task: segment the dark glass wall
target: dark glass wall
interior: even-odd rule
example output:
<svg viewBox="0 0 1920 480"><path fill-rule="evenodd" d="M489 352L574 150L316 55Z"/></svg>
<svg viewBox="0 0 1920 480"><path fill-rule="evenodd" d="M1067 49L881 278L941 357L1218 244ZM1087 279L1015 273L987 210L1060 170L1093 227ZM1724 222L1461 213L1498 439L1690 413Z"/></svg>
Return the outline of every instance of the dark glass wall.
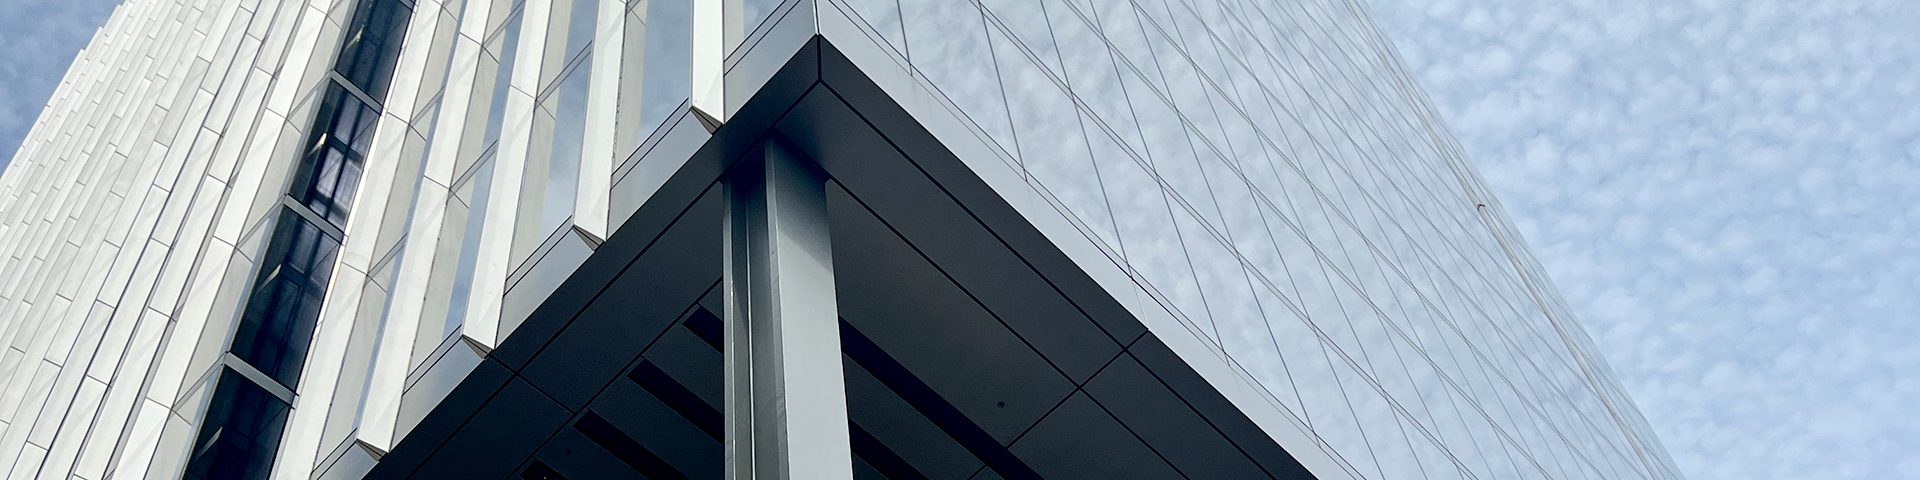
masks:
<svg viewBox="0 0 1920 480"><path fill-rule="evenodd" d="M413 7L411 0L361 0L344 34L345 39L324 89L299 163L277 213L270 242L249 290L247 302L195 443L185 477L196 479L267 479L280 440L347 221L403 35Z"/></svg>

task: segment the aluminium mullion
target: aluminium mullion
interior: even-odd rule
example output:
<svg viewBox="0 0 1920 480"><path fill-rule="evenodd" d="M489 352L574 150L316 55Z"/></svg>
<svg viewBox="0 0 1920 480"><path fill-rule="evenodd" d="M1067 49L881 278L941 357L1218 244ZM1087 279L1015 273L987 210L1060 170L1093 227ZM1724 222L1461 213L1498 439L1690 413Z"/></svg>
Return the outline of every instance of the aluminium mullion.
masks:
<svg viewBox="0 0 1920 480"><path fill-rule="evenodd" d="M49 402L39 414L43 420L56 422L54 431L43 433L33 432L38 435L53 435L44 446L48 448L50 457L60 458L77 456L79 440L86 432L69 429L73 425L80 422L90 425L96 411L74 402L91 379L85 376L86 368L84 362L91 359L99 339L98 333L105 325L112 312L111 308L90 300L83 306L85 314L78 331L84 334L76 337L56 380L49 400L60 399L60 402ZM100 395L104 396L105 382L92 381L100 385ZM64 477L67 471L62 469L54 475ZM90 332L97 335L83 335Z"/></svg>
<svg viewBox="0 0 1920 480"><path fill-rule="evenodd" d="M69 267L81 244L69 241L77 235L84 236L82 230L89 226L74 218L75 210L82 208L94 192L101 191L99 179L111 166L103 159L90 157L75 168L75 181L64 189L61 200L55 204L54 221L43 230L49 234L41 241L43 248L48 248L46 260L38 271L25 274L31 279L22 286L28 289L15 294L37 305L48 305L57 294L71 300L77 296L72 292L61 291L67 286L66 277L76 270ZM42 337L44 331L58 321L58 314L50 315L43 310L33 317L15 319L35 325L34 334L25 338L30 339L28 351L46 352L45 347L37 344L51 340ZM79 179L89 179L83 183Z"/></svg>
<svg viewBox="0 0 1920 480"><path fill-rule="evenodd" d="M50 347L50 343L60 324L58 320L70 305L71 301L46 292L35 304L35 318L21 319L29 324L17 331L12 346L25 352L19 369L15 373L14 383L10 385L4 402L0 402L0 415L17 419L39 409L28 405L45 401L45 392L36 393L20 388L20 381L37 378L43 369L58 370L59 366L47 361L46 354ZM0 440L0 450L12 451L3 444L12 444L16 432L20 432L19 441L24 442L26 428L12 428ZM61 265L71 256L63 251L49 261L46 265ZM17 426L22 422L14 422Z"/></svg>
<svg viewBox="0 0 1920 480"><path fill-rule="evenodd" d="M32 302L40 300L35 294L39 285L36 281L46 270L47 250L55 240L54 235L66 213L59 206L65 192L75 185L74 177L82 167L83 159L76 159L63 155L48 168L35 172L52 178L37 179L30 193L34 196L24 207L29 213L22 216L22 234L13 239L7 250L16 258L41 260L37 264L29 262L27 269L13 269L4 292L7 297ZM19 331L20 323L31 320L14 315L4 320L8 332ZM15 344L14 337L10 334L2 340L9 344ZM18 377L18 372L12 372L11 377Z"/></svg>
<svg viewBox="0 0 1920 480"><path fill-rule="evenodd" d="M531 150L537 106L532 95L549 75L542 70L559 62L543 61L548 50L547 26L553 22L553 2L570 0L527 0L519 19L522 23L515 54L516 58L505 100L500 137L489 186L489 205L484 213L466 314L463 324L463 334L485 350L496 348L502 339L501 320L506 279L513 263L516 243L525 243L521 220L523 187L534 183L544 184L544 179L528 179L529 163L537 161L544 168L545 155L533 155ZM544 174L545 168L533 170Z"/></svg>
<svg viewBox="0 0 1920 480"><path fill-rule="evenodd" d="M398 161L391 189L377 205L382 211L368 257L372 272L397 257L413 211L415 192L426 184L423 176L431 135L428 130L436 120L453 44L457 36L458 12L449 12L440 0L426 0L417 5L415 15L431 15L435 17L430 27L436 32L417 43L404 44L389 95L394 116L406 119L394 151ZM393 281L377 281L384 289L390 291ZM381 312L374 312L383 315L386 301L382 300ZM417 59L403 58L410 55L420 55Z"/></svg>
<svg viewBox="0 0 1920 480"><path fill-rule="evenodd" d="M84 75L85 67L81 67L81 69L76 69L69 74L69 77L75 77L75 75ZM84 56L77 62L80 65L88 65L88 56ZM67 83L60 87L66 90L71 93L71 88L73 88L73 84ZM111 31L104 31L104 35L101 36L111 35ZM56 108L55 104L50 104L50 109ZM56 102L64 102L60 98L56 98ZM52 213L52 215L61 215L61 213ZM126 106L121 106L122 110ZM98 52L98 48L96 48L96 52Z"/></svg>
<svg viewBox="0 0 1920 480"><path fill-rule="evenodd" d="M112 247L112 254L93 260L94 268L83 269L84 275L77 280L85 283L76 289L71 297L77 301L93 301L107 277L108 267L119 253L125 232L116 228L130 221L127 216L140 209L130 207L128 197L132 192L113 192L113 189L125 186L130 190L132 185L145 182L152 170L146 166L154 162L135 162L118 151L109 155L110 163L117 174L109 185L102 185L88 202L86 208L88 212L116 211L114 216L97 215L84 241L97 247ZM138 110L147 115L153 115L150 103ZM136 97L143 97L136 91ZM113 204L112 209L106 204Z"/></svg>
<svg viewBox="0 0 1920 480"><path fill-rule="evenodd" d="M553 230L543 229L548 186L553 183L554 159L552 153L559 127L558 98L560 82L580 66L576 58L568 58L571 20L580 4L597 0L549 0L546 23L538 30L540 45L530 51L539 53L537 57L527 57L528 50L518 51L519 59L535 59L532 69L516 68L515 81L535 77L534 83L510 85L531 97L532 108L524 144L505 152L500 158L521 158L522 173L533 177L519 186L508 257L505 285L510 286L517 278L512 274L534 263L540 246ZM527 45L526 27L533 24L522 25L522 45ZM556 229L563 230L568 226L564 222ZM503 341L506 332L498 333ZM504 325L510 319L500 318ZM517 75L525 71L529 76Z"/></svg>
<svg viewBox="0 0 1920 480"><path fill-rule="evenodd" d="M244 228L255 219L271 214L270 199L277 197L284 202L284 173L296 166L285 159L288 152L297 152L298 139L288 139L288 119L260 105L243 118L256 125L243 137L233 139L233 147L215 153L234 152L236 163L229 179L229 191L219 206L219 213L210 235L230 248L239 245Z"/></svg>
<svg viewBox="0 0 1920 480"><path fill-rule="evenodd" d="M578 164L572 223L594 243L603 242L610 234L610 199L614 166L625 152L617 143L620 114L624 106L638 111L637 104L629 105L621 101L622 93L636 97L641 94L636 87L631 91L622 91L637 82L645 50L644 23L636 21L630 26L626 0L598 0L592 57L586 73L589 83L586 104L584 139ZM636 36L628 36L633 30L641 33ZM634 44L628 44L628 40L638 37Z"/></svg>
<svg viewBox="0 0 1920 480"><path fill-rule="evenodd" d="M70 265L80 265L84 268L64 268L58 276L58 285L52 288L52 294L90 306L99 287L98 279L103 279L106 273L105 267L111 262L118 249L102 240L106 230L104 222L93 221L80 224L81 230L79 243L68 243L74 251ZM48 361L56 361L64 369L69 363L65 359L71 352L73 342L77 340L78 329L88 315L87 311L83 310L71 318L42 317L42 321L54 321L62 324L61 330L54 335L45 354ZM85 208L89 211L100 212L100 203L111 197L105 188L96 188ZM57 386L55 390L57 398L59 392L70 392Z"/></svg>
<svg viewBox="0 0 1920 480"><path fill-rule="evenodd" d="M324 35L320 33L343 28L329 19L324 2L309 1L297 9L301 18L310 20L297 22L286 34L292 37L287 46L287 56L281 60L283 73L295 73L303 79L316 69L330 73L332 58L324 53L335 51L340 40L338 35ZM297 128L303 127L302 120L311 114L311 108L301 109L303 105L313 104L303 100L307 95L316 100L323 97L315 94L315 81L278 82L268 90L266 104L267 110L285 118ZM304 58L304 62L294 61ZM303 133L309 129L301 128Z"/></svg>
<svg viewBox="0 0 1920 480"><path fill-rule="evenodd" d="M25 442L26 432L33 427L32 421L23 420L11 425L5 432L10 444L12 438L19 438L18 446L0 453L0 468L6 471L37 470L39 462L44 459L44 448L38 456L26 455L24 460L31 464L16 464L16 460L23 460L21 453L40 447ZM24 388L30 396L39 397L44 403L44 394L38 395L32 394L50 388L53 378L53 372L34 368L35 374L31 383ZM41 362L30 358L22 361ZM35 402L29 399L30 404Z"/></svg>
<svg viewBox="0 0 1920 480"><path fill-rule="evenodd" d="M16 376L24 376L26 383L8 388L6 406L0 406L0 415L14 419L4 433L0 435L0 469L12 470L20 452L27 448L29 434L36 428L36 418L17 416L17 412L38 412L45 403L59 369L45 361L42 355L45 349L43 345L36 347L29 347L20 361ZM58 314L68 306L58 300L49 302L35 311L55 310L49 317ZM43 327L53 321L39 322Z"/></svg>
<svg viewBox="0 0 1920 480"><path fill-rule="evenodd" d="M226 196L230 186L209 172L199 177L198 184L172 243L172 252L161 272L161 279L148 301L148 307L171 316L175 314L184 297L184 291L192 277L199 256L207 250L208 242L213 241L211 230L221 202Z"/></svg>
<svg viewBox="0 0 1920 480"><path fill-rule="evenodd" d="M139 324L134 331L126 352L119 362L120 368L109 385L102 402L102 414L94 420L97 425L104 419L116 434L109 436L90 436L86 443L102 442L96 444L96 455L113 453L119 443L139 432L139 425L133 421L140 412L138 408L143 402L142 389L150 380L148 376L154 359L160 352L161 342L174 318L149 308L141 311ZM111 462L101 459L97 465L104 467Z"/></svg>
<svg viewBox="0 0 1920 480"><path fill-rule="evenodd" d="M399 409L415 350L420 322L431 310L428 305L436 260L449 253L457 255L459 251L443 252L438 239L442 230L448 201L453 201L452 188L457 159L478 147L463 141L470 126L484 127L486 121L472 122L471 109L480 75L494 75L498 68L482 71L480 59L487 55L483 38L493 17L513 14L509 11L494 12L491 0L468 0L464 4L448 60L449 67L422 171L423 178L414 194L413 213L407 222L404 247L408 253L401 257L370 377L363 412L356 430L356 438L377 451L389 452L405 432L396 432ZM435 318L446 318L443 304Z"/></svg>
<svg viewBox="0 0 1920 480"><path fill-rule="evenodd" d="M143 162L152 166L141 174L145 188L130 192L129 200L139 196L140 207L121 214L137 213L130 218L121 217L129 223L125 236L120 242L124 255L131 254L133 260L125 263L130 268L136 262L141 250L148 242L157 240L156 230L161 216L157 212L174 201L185 201L188 197L172 198L173 192L161 183L172 183L161 176L170 168L176 171L189 162L195 142L191 141L202 130L196 125L179 131L175 136L186 141L175 142L178 146L159 150L156 156ZM118 305L128 286L118 285L113 292L104 292L98 299L111 305ZM206 102L193 102L197 95L186 100L191 103L180 107L191 119L193 111L201 111L204 115L204 108L193 108L192 104L206 104ZM153 201L155 196L161 201Z"/></svg>
<svg viewBox="0 0 1920 480"><path fill-rule="evenodd" d="M37 164L49 140L64 117L65 107L76 86L77 73L92 63L86 48L77 53L73 64L55 86L43 108L40 115L29 128L13 155L13 165L17 168L7 170L8 173ZM14 208L18 189L24 181L23 174L0 175L0 224L10 224L17 212ZM12 236L0 236L1 243Z"/></svg>

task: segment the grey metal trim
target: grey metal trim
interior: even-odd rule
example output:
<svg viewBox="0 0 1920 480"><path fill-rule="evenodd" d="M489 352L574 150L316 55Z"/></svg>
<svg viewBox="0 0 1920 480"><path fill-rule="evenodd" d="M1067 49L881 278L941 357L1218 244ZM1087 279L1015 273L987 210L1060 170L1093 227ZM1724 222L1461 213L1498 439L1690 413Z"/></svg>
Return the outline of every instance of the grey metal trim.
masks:
<svg viewBox="0 0 1920 480"><path fill-rule="evenodd" d="M345 233L340 227L336 226L287 194L278 195L276 203L299 215L320 230L337 242L344 241ZM275 215L267 215L268 219Z"/></svg>
<svg viewBox="0 0 1920 480"><path fill-rule="evenodd" d="M221 363L250 380L257 385L271 393L283 401L291 405L295 398L293 391L252 366L245 361L235 356L230 352L222 354Z"/></svg>
<svg viewBox="0 0 1920 480"><path fill-rule="evenodd" d="M825 191L825 175L815 164L772 139L765 143L761 158L741 164L727 181L728 203L725 231L725 377L727 477L734 479L852 479L851 454Z"/></svg>

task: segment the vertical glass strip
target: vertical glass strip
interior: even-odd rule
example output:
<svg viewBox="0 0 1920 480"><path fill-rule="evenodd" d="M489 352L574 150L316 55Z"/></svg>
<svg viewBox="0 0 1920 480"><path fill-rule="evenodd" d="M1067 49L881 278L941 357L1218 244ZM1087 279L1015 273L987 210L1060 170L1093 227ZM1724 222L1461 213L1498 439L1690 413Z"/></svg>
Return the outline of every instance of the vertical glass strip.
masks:
<svg viewBox="0 0 1920 480"><path fill-rule="evenodd" d="M185 477L196 479L266 479L288 419L292 395L300 375L364 165L406 25L412 13L412 3L404 0L361 0L347 28L332 78L320 87L325 89L291 184L282 201L268 249L255 276L227 358L192 451Z"/></svg>

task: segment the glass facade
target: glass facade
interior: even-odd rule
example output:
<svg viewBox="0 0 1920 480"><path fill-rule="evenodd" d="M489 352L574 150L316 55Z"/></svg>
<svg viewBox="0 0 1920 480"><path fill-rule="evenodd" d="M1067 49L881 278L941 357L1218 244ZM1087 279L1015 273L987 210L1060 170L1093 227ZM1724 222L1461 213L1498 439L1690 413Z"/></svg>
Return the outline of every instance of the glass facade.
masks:
<svg viewBox="0 0 1920 480"><path fill-rule="evenodd" d="M1664 478L1678 475L1637 413L1612 405L1626 398L1558 301L1529 258L1513 256L1518 235L1490 213L1477 180L1360 5L1350 1L1154 0L1111 2L1077 0L946 2L906 0L844 0L866 26L992 140L1057 205L1162 303L1226 353L1354 471L1367 478Z"/></svg>

